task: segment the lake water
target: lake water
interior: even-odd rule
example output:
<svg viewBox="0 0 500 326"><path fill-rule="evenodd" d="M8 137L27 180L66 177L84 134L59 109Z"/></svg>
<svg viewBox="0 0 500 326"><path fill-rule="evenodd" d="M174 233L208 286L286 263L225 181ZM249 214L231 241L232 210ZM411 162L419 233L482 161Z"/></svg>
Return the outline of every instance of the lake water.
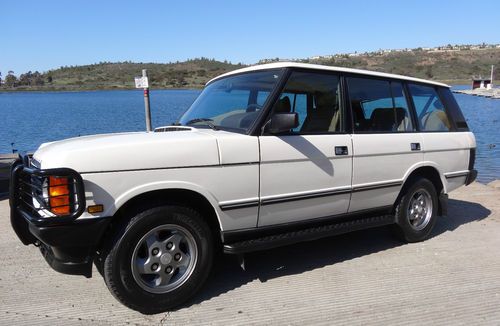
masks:
<svg viewBox="0 0 500 326"><path fill-rule="evenodd" d="M142 90L120 91L51 92L32 92L0 93L0 153L9 153L13 148L24 151L33 151L42 143L82 135L128 131L138 131L145 130L144 109ZM500 178L500 100L496 100L460 94L455 94L471 129L475 134L477 142L477 151L476 166L479 172L478 181L487 182ZM199 94L199 90L152 90L151 95L151 103L153 127L166 125L174 121L186 110Z"/></svg>

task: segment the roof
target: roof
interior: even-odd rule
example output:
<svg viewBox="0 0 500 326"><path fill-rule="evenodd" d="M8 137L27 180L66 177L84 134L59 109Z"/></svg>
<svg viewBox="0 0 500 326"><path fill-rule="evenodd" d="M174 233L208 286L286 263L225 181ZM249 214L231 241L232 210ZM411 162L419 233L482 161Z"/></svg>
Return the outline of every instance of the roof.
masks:
<svg viewBox="0 0 500 326"><path fill-rule="evenodd" d="M256 65L232 71L218 76L207 82L207 84L215 80L225 77L241 73L268 69L287 68L301 68L328 71L333 71L357 74L360 74L372 76L389 78L412 81L446 87L450 87L449 85L442 83L411 77L401 75L378 72L373 71L340 67L311 64L292 62L278 62L266 64Z"/></svg>

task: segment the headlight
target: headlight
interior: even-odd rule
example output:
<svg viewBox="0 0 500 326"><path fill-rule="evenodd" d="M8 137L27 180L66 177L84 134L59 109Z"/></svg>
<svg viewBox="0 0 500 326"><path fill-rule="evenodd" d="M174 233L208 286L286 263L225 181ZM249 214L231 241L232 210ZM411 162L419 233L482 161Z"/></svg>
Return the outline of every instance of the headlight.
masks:
<svg viewBox="0 0 500 326"><path fill-rule="evenodd" d="M70 200L70 193L69 186L70 188L69 178L65 177L50 176L48 184L49 210L53 213L57 215L68 215L71 213Z"/></svg>

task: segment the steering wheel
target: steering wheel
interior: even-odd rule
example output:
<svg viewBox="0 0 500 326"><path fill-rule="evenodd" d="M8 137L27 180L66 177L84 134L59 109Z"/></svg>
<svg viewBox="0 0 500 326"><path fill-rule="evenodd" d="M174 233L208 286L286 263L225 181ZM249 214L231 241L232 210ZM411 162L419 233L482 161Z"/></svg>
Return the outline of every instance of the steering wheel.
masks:
<svg viewBox="0 0 500 326"><path fill-rule="evenodd" d="M262 106L257 104L249 104L246 109L246 112L254 112L262 109Z"/></svg>

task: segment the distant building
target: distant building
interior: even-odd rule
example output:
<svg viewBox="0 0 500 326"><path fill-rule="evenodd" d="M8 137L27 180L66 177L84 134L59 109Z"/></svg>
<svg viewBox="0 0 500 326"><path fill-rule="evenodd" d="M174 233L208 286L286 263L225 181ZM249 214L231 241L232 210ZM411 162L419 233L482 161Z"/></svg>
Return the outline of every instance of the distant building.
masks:
<svg viewBox="0 0 500 326"><path fill-rule="evenodd" d="M484 89L488 88L488 85L492 84L491 83L491 79L475 78L473 78L472 87L472 89L478 89L476 88Z"/></svg>

